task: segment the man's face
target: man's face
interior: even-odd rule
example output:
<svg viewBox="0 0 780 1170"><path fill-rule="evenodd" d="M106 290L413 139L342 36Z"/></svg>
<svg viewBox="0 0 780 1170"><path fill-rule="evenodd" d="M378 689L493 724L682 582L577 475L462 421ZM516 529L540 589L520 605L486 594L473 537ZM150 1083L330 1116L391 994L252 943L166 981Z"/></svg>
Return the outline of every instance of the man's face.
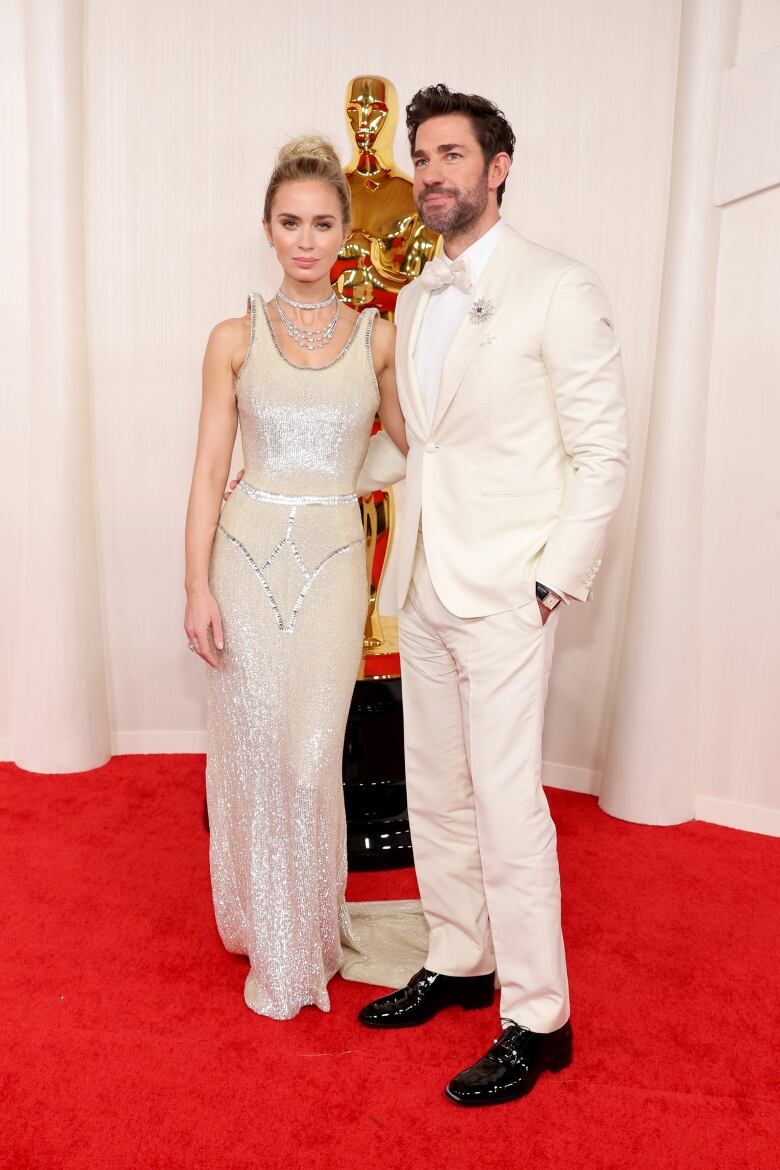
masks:
<svg viewBox="0 0 780 1170"><path fill-rule="evenodd" d="M463 230L484 212L489 198L488 171L480 146L467 115L449 114L432 118L421 124L417 131L413 156L415 205L427 227L446 236Z"/></svg>

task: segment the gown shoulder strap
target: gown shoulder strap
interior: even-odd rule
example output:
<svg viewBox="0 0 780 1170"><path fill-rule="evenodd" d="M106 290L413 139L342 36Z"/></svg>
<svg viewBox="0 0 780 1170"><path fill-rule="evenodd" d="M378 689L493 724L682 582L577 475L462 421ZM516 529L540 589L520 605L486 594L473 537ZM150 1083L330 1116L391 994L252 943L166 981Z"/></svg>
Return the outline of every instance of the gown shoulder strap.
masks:
<svg viewBox="0 0 780 1170"><path fill-rule="evenodd" d="M245 358L240 370L236 377L236 382L241 378L247 366L253 347L256 334L256 315L257 309L256 304L257 298L257 294L253 293L249 293L247 299L247 311L250 317L250 334L249 341Z"/></svg>

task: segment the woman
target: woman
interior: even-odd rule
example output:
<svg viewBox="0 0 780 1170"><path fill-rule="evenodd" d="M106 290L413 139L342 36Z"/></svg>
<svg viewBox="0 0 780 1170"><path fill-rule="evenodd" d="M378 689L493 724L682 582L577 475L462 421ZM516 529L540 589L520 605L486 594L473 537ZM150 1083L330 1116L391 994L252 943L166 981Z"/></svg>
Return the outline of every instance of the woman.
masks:
<svg viewBox="0 0 780 1170"><path fill-rule="evenodd" d="M328 274L350 229L350 194L334 148L320 138L295 139L281 151L265 197L263 227L283 271L278 293L266 304L252 294L246 318L223 321L210 335L204 360L203 401L186 532L186 629L189 646L209 664L207 789L211 835L211 872L217 924L227 949L250 957L244 1000L256 1012L279 1019L291 1018L307 1003L329 1010L327 985L341 961L340 931L355 946L345 906L346 840L341 775L343 737L362 646L367 598L363 532L354 488L377 409L392 440L406 452L403 422L394 385L394 327L369 309L360 316L333 297ZM246 475L219 515L238 423L241 429Z"/></svg>

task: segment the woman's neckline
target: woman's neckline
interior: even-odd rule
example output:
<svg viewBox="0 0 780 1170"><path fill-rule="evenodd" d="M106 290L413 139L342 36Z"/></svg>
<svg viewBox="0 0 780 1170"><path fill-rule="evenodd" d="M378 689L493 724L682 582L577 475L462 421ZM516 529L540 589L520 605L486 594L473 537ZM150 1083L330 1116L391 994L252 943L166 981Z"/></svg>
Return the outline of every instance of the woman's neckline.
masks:
<svg viewBox="0 0 780 1170"><path fill-rule="evenodd" d="M293 362L283 351L275 333L266 302L261 299L263 313L273 345L281 359L287 364L296 370L314 371L325 370L331 367L341 360L352 345L361 321L361 314L357 314L356 319L350 334L342 348L332 359L323 365L313 366L305 365Z"/></svg>

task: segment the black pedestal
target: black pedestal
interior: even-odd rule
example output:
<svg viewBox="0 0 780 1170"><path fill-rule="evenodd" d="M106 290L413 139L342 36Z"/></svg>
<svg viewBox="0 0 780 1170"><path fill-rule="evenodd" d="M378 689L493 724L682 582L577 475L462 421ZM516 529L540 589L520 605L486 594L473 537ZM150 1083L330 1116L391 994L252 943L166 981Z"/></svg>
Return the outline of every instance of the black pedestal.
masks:
<svg viewBox="0 0 780 1170"><path fill-rule="evenodd" d="M403 714L400 679L365 679L356 683L347 724L343 760L343 782L347 824L347 845L349 869L353 871L394 868L413 865L411 840L407 818L403 742Z"/></svg>

